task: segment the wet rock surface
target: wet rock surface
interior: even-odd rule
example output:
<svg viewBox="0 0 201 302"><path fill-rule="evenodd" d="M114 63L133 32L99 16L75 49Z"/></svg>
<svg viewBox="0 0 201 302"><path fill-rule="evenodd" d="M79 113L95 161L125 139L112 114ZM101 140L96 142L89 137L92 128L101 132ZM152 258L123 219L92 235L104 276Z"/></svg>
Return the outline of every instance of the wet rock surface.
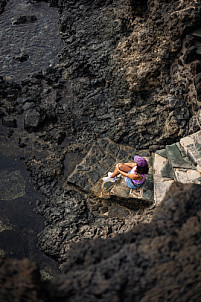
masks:
<svg viewBox="0 0 201 302"><path fill-rule="evenodd" d="M0 180L1 178L0 187L0 255L2 256L21 259L28 258L37 262L41 270L50 276L59 273L58 264L43 254L39 249L37 236L44 228L44 219L39 215L38 215L34 209L37 203L43 203L44 197L35 190L29 180L28 174L23 163L16 159L13 154L13 158L5 156L0 151Z"/></svg>
<svg viewBox="0 0 201 302"><path fill-rule="evenodd" d="M0 17L1 33L0 37L3 42L0 47L1 56L0 63L0 75L6 76L6 79L18 82L27 78L31 74L35 72L39 72L55 64L58 60L57 56L62 47L62 42L58 34L58 14L56 8L50 8L44 1L32 3L32 1L8 0L10 1L1 1L0 11ZM3 12L1 7L5 7Z"/></svg>

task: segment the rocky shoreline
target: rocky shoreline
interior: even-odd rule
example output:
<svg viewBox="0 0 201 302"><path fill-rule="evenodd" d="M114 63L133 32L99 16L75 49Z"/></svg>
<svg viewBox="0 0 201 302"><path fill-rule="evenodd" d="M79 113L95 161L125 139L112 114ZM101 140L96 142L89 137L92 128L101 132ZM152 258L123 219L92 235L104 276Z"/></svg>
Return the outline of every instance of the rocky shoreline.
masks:
<svg viewBox="0 0 201 302"><path fill-rule="evenodd" d="M201 48L200 44L201 34L201 5L196 1L173 1L95 0L70 0L66 2L61 0L39 1L26 1L27 7L31 7L35 14L23 15L18 9L9 21L4 35L11 39L12 28L31 35L30 41L26 41L27 49L16 55L12 50L8 59L4 53L0 81L1 150L8 155L13 152L18 160L26 164L32 182L37 190L45 196L45 202L38 201L36 205L37 210L45 219L45 229L39 235L39 246L44 253L58 262L63 270L64 264L73 255L70 249L77 242L100 238L106 239L131 230L141 222L146 223L150 222L156 210L154 205L136 211L114 201L99 198L65 181L90 150L91 146L100 139L108 139L120 147L127 146L137 153L143 152L149 154L170 144L177 142L183 137L199 130L201 118L200 104L201 62ZM34 54L31 50L41 33L41 41L46 33L45 28L50 30L54 50L46 48L42 50L36 46ZM3 24L9 5L18 5L21 0L1 1L0 20ZM48 20L51 16L58 17L58 27L51 28L51 24ZM12 80L12 66L18 70ZM39 9L43 9L44 16L40 18ZM142 229L149 227L140 224ZM27 70L27 75L23 74L23 70ZM6 60L10 60L6 66Z"/></svg>

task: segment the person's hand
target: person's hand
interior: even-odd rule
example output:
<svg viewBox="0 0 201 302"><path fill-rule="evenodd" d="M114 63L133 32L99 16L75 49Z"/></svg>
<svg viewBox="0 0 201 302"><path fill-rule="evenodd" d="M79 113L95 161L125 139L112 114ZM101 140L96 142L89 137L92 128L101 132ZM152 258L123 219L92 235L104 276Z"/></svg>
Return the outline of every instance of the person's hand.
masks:
<svg viewBox="0 0 201 302"><path fill-rule="evenodd" d="M120 163L117 163L116 166L116 167L119 171L119 167Z"/></svg>

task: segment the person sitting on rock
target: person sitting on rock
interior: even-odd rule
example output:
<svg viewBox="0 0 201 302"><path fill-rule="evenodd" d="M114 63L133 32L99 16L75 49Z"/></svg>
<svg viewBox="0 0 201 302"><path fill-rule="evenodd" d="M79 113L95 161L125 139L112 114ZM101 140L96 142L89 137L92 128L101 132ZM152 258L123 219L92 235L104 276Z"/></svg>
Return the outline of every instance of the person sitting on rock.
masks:
<svg viewBox="0 0 201 302"><path fill-rule="evenodd" d="M108 177L106 177L102 178L104 182L114 182L118 179L117 175L121 174L125 178L125 182L128 187L134 189L141 187L145 180L148 173L149 169L148 163L144 157L136 156L134 158L135 163L117 163L116 166L115 170L112 174L112 172L108 172Z"/></svg>

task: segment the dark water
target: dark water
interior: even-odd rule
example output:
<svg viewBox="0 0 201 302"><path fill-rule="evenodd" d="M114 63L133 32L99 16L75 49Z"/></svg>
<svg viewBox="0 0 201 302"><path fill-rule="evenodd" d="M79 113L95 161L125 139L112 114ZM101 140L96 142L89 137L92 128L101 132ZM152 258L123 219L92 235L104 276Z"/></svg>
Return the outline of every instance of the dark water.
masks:
<svg viewBox="0 0 201 302"><path fill-rule="evenodd" d="M44 228L44 222L41 216L37 214L34 210L37 200L43 201L43 196L36 191L29 180L29 176L24 164L13 158L8 158L0 152L0 233L0 255L10 257L21 259L26 257L38 263L39 266L45 276L57 274L59 272L57 264L51 259L45 256L37 247L37 236Z"/></svg>
<svg viewBox="0 0 201 302"><path fill-rule="evenodd" d="M58 26L58 13L56 8L49 7L47 3L43 2L30 3L30 1L22 0L9 0L4 12L0 16L0 75L4 76L8 80L13 80L18 82L23 79L27 78L28 75L34 72L38 72L56 64L58 60L58 54L61 50L63 45L59 35Z"/></svg>
<svg viewBox="0 0 201 302"><path fill-rule="evenodd" d="M20 259L26 257L37 262L41 270L44 271L44 276L53 275L59 273L58 266L53 260L45 256L37 247L37 236L44 228L44 219L33 210L36 206L37 200L43 201L43 196L36 191L29 180L29 175L26 169L25 164L20 161L20 157L32 155L33 149L23 150L18 147L18 142L20 135L20 128L18 123L18 133L17 137L10 140L7 137L8 130L0 125L0 256L14 257ZM7 2L5 10L0 16L0 75L5 77L6 80L12 80L18 82L27 78L31 74L55 65L58 61L58 54L62 47L62 41L59 35L58 24L58 12L56 8L50 7L44 1L32 3L27 0L11 0Z"/></svg>

